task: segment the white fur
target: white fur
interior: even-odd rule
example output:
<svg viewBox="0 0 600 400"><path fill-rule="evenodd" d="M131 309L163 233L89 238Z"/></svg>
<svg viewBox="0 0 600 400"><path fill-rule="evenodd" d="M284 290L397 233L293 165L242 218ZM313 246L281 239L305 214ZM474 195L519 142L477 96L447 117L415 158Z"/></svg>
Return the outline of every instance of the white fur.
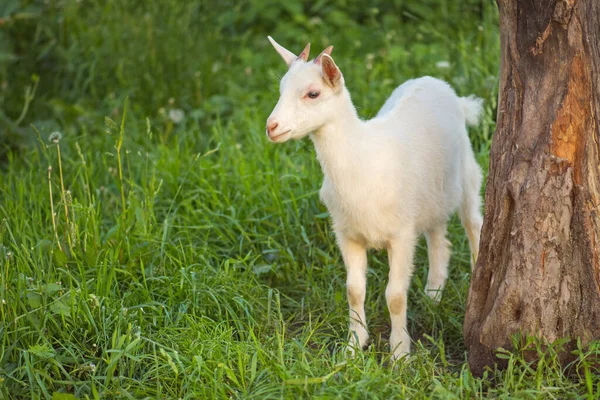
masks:
<svg viewBox="0 0 600 400"><path fill-rule="evenodd" d="M407 292L413 270L413 254L418 235L425 234L428 244L429 272L426 290L437 301L446 281L451 246L446 237L446 224L451 214L458 210L469 239L473 262L477 257L482 220L480 209L481 170L476 161L467 135L466 124L474 125L478 122L482 106L480 98L459 98L446 82L430 77L409 80L395 90L375 118L364 122L358 116L342 78L332 85L321 62L306 62L298 59L289 64L290 69L280 82L280 98L267 123L267 134L273 142L282 142L311 135L324 175L320 196L327 207L333 220L333 226L347 270L347 288L350 311L350 349L361 348L366 344L368 337L364 307L368 248L387 248L390 268L386 296L392 324L390 342L394 359L410 352L410 338L406 329ZM305 97L309 89L321 93L315 100ZM324 54L323 63L335 66L331 58Z"/></svg>

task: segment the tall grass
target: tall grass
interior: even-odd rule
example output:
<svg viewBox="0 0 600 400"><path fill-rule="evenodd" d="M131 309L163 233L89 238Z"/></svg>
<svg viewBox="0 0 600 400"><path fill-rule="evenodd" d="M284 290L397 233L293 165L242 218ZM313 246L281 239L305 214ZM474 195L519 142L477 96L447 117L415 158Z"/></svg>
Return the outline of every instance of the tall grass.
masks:
<svg viewBox="0 0 600 400"><path fill-rule="evenodd" d="M543 363L527 363L523 352L504 353L509 368L474 379L465 363L462 322L470 276L467 240L456 219L451 220L450 237L453 244L450 279L440 304L433 304L423 292L427 264L424 243L420 243L415 261L417 267L409 295L409 330L415 342L413 355L394 367L390 363L387 339L389 324L384 298L387 270L384 254L370 254L366 305L373 341L367 350L351 360L344 356L347 323L343 265L324 208L317 199L322 174L308 141L269 146L264 135L264 121L277 98L277 79L286 69L263 36L269 32L289 48L301 50L307 40L316 48L336 44L334 54L362 116L371 117L396 85L411 77L428 74L447 79L461 95L474 93L486 99L484 122L470 133L479 161L485 169L497 98L498 38L496 8L489 2L377 3L367 9L338 1L309 3L291 2L281 9L268 2L224 3L208 13L209 4L173 1L139 4L110 0L106 2L55 2L43 9L48 20L27 20L56 42L35 61L20 53L23 64L11 64L8 73L24 86L33 71L40 76L40 87L21 126L30 140L21 151L8 150L0 178L0 393L3 398L254 398L598 398L600 380L594 360L600 350L595 346L583 352L568 371L558 364L555 348L540 347ZM8 117L15 121L21 109L6 107Z"/></svg>

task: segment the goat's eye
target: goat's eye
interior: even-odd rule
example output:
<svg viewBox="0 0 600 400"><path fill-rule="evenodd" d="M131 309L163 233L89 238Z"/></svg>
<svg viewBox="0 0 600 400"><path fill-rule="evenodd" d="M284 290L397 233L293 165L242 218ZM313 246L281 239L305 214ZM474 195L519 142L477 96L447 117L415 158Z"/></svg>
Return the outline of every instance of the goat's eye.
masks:
<svg viewBox="0 0 600 400"><path fill-rule="evenodd" d="M307 94L307 96L311 99L316 99L319 95L320 93L317 91L309 91Z"/></svg>

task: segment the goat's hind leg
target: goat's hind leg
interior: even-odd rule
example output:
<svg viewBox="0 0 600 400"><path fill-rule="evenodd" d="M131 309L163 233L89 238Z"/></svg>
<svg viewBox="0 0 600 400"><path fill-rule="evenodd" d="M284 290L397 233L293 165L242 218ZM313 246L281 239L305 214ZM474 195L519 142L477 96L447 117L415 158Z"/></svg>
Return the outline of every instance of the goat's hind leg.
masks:
<svg viewBox="0 0 600 400"><path fill-rule="evenodd" d="M446 224L442 223L427 231L425 235L427 240L429 267L427 283L425 290L428 296L435 301L439 301L448 276L448 267L451 253L450 248L450 243L446 238Z"/></svg>
<svg viewBox="0 0 600 400"><path fill-rule="evenodd" d="M477 207L470 204L463 204L460 213L461 222L465 229L468 237L471 253L471 261L470 259L471 269L473 270L478 257L480 237L483 219L479 210L480 201L476 201Z"/></svg>
<svg viewBox="0 0 600 400"><path fill-rule="evenodd" d="M366 247L355 241L345 237L340 237L339 240L340 247L347 271L347 295L349 307L350 321L350 336L348 349L351 355L356 349L361 350L366 344L369 336L367 330L366 319L364 307L366 292L366 281L367 259Z"/></svg>
<svg viewBox="0 0 600 400"><path fill-rule="evenodd" d="M481 205L480 189L482 179L479 167L474 160L473 160L466 172L467 176L465 182L463 200L459 210L459 214L461 222L465 229L468 237L471 253L471 269L473 270L476 261L478 257L480 237L483 220L480 209Z"/></svg>

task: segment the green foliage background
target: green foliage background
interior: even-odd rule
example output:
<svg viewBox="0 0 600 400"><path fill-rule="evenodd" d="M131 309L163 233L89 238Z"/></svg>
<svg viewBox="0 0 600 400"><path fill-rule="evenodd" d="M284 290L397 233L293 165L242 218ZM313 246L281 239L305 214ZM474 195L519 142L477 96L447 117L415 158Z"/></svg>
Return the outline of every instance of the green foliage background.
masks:
<svg viewBox="0 0 600 400"><path fill-rule="evenodd" d="M600 379L592 361L600 351L593 345L566 371L558 364L555 347L547 348L534 341L515 342L517 352L501 354L510 367L504 371L491 370L482 378L472 377L465 362L462 322L470 275L467 240L456 218L451 221L450 238L454 245L450 281L438 306L422 293L427 267L425 243L419 244L409 306L409 329L414 341L414 354L394 367L390 365L387 342L389 325L384 296L386 272L385 254L371 254L367 306L372 344L352 361L344 356L347 323L343 266L323 207L318 200L321 173L309 141L270 145L264 136L264 123L278 97L278 80L286 69L265 38L269 34L297 53L311 40L314 54L331 43L361 117L371 118L396 86L411 77L430 75L448 80L460 95L475 94L485 99L484 121L469 133L480 163L485 171L496 110L499 45L497 10L490 0L359 1L268 1L3 0L0 4L0 155L0 395L4 398L340 398L598 398ZM534 348L543 356L539 364L529 364L521 354Z"/></svg>

